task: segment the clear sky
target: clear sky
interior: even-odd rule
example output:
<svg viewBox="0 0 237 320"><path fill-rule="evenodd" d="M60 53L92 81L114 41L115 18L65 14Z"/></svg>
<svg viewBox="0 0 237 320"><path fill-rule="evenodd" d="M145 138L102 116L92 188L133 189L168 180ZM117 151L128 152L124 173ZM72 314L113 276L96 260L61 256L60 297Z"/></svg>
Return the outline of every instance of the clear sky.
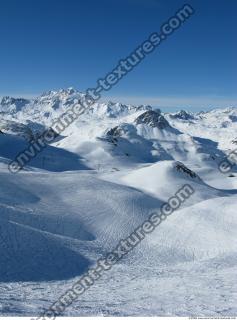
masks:
<svg viewBox="0 0 237 320"><path fill-rule="evenodd" d="M33 96L48 90L71 87L84 91L89 87L94 87L97 80L113 69L121 58L125 57L154 31L159 31L161 24L176 12L185 2L177 0L22 0L1 0L0 21L0 36L1 42L0 57L0 95ZM134 70L106 95L113 99L122 102L137 103L148 103L156 106L200 109L223 106L237 106L237 44L236 40L237 22L237 0L192 0L188 2L193 6L196 12L185 24L165 41Z"/></svg>

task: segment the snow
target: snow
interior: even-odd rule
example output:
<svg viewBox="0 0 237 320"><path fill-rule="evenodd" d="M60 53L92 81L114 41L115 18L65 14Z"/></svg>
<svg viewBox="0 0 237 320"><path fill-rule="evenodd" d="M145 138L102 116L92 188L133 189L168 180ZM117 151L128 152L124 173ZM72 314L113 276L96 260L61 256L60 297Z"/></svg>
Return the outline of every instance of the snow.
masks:
<svg viewBox="0 0 237 320"><path fill-rule="evenodd" d="M231 150L235 147L232 142L236 137L237 123L237 108L226 108L224 109L214 109L208 112L202 112L194 115L194 118L188 121L180 119L174 119L172 115L166 115L167 120L178 129L193 136L201 137L210 139L218 143L219 148L225 151L227 150Z"/></svg>
<svg viewBox="0 0 237 320"><path fill-rule="evenodd" d="M232 108L196 114L192 114L182 111L176 114L164 114L160 111L153 112L149 106L134 106L117 103L95 104L67 129L59 139L48 146L19 173L15 175L8 172L8 164L17 154L29 145L27 132L36 133L45 129L59 115L85 95L72 88L50 91L35 99L27 100L4 98L0 105L2 133L0 138L0 315L37 316L51 305L85 273L99 258L103 257L147 219L151 213L157 210L185 184L189 184L195 191L187 200L122 260L106 273L87 291L65 311L64 315L71 316L213 316L236 316L237 287L236 282L237 242L236 235L237 175L234 167L232 177L218 171L218 163L234 145L231 141L235 139L237 110Z"/></svg>
<svg viewBox="0 0 237 320"><path fill-rule="evenodd" d="M58 171L79 170L88 169L88 168L81 158L77 155L73 153L63 149L52 146L47 146L38 156L33 158L29 163L30 166L44 170L57 172ZM28 143L24 138L13 135L7 134L3 134L0 138L0 157L2 157L13 160L23 151L28 147ZM27 165L24 170L30 170Z"/></svg>

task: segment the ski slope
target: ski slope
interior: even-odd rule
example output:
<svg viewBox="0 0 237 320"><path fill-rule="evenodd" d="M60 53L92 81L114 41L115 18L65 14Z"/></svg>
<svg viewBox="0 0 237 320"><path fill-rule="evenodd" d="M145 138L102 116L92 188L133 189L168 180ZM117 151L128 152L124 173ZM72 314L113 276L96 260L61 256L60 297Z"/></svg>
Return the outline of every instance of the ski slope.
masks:
<svg viewBox="0 0 237 320"><path fill-rule="evenodd" d="M148 106L134 106L117 103L96 104L66 130L61 138L48 146L19 173L15 175L8 172L8 164L17 154L28 146L29 132L34 136L38 131L49 126L52 120L75 103L84 94L71 88L64 90L47 92L37 98L29 100L4 98L0 105L3 131L0 136L0 314L6 316L37 316L46 309L69 288L100 258L106 256L121 240L127 237L155 211L184 185L189 184L195 192L133 250L101 278L64 312L66 316L236 316L237 287L236 283L237 241L236 235L237 175L234 167L231 175L218 172L218 163L225 155L226 150L233 145L236 110L228 109L199 114L190 114L182 112L175 114L164 114L159 110L154 111Z"/></svg>

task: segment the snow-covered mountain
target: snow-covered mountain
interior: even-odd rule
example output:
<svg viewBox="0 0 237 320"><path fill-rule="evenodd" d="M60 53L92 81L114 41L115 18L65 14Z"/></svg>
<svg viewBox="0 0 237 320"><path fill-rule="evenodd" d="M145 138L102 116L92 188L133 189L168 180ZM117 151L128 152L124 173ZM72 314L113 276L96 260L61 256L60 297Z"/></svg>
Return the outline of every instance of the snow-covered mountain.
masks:
<svg viewBox="0 0 237 320"><path fill-rule="evenodd" d="M154 128L158 125L159 129L166 127L174 128L193 137L200 137L212 140L218 143L218 147L222 150L226 150L233 147L232 143L237 137L236 131L237 127L237 108L216 109L206 112L192 113L184 110L174 113L161 113L158 109L154 110L148 105L135 106L112 102L105 103L96 103L86 110L85 112L72 127L68 132L75 133L76 127L79 132L82 126L84 135L88 134L90 138L101 137L103 132L123 123L132 123L136 120L135 126L144 124ZM3 97L0 103L0 119L12 121L26 125L33 131L43 131L46 127L50 127L53 121L77 104L85 97L85 94L72 88L58 90L43 93L41 96L29 100L21 98Z"/></svg>
<svg viewBox="0 0 237 320"><path fill-rule="evenodd" d="M233 149L232 140L236 137L237 129L237 108L230 107L223 109L214 109L210 111L205 112L201 112L194 114L190 113L182 114L180 117L180 112L173 114L166 114L167 120L178 129L193 136L201 137L210 139L218 143L218 147L223 150L227 151Z"/></svg>
<svg viewBox="0 0 237 320"><path fill-rule="evenodd" d="M204 316L234 315L237 288L235 282L237 251L236 231L237 175L234 167L231 174L223 174L218 169L218 165L228 151L235 149L237 144L237 108L218 109L207 112L193 113L182 110L173 114L146 105L134 106L114 102L96 103L89 108L62 133L60 137L51 143L20 172L15 175L8 171L8 163L12 160L59 117L85 97L84 93L69 87L58 91L49 91L31 100L3 97L0 103L0 300L0 314L5 315L21 314L35 316L47 308L100 258L104 256L146 220L153 211L159 210L160 206L187 184L192 187L194 193L153 232L97 283L85 293L79 303L75 302L65 311L65 315L172 315L195 316L201 309Z"/></svg>
<svg viewBox="0 0 237 320"><path fill-rule="evenodd" d="M3 133L7 133L13 135L20 136L24 138L29 141L32 140L33 136L33 133L30 127L26 125L16 121L7 120L5 119L1 119L0 127L0 131Z"/></svg>
<svg viewBox="0 0 237 320"><path fill-rule="evenodd" d="M21 111L22 108L30 103L30 100L25 99L21 98L15 98L7 96L6 96L2 98L1 103L1 113L9 114L13 115L18 112Z"/></svg>
<svg viewBox="0 0 237 320"><path fill-rule="evenodd" d="M72 88L62 89L58 91L49 91L34 99L28 100L20 98L18 99L7 97L3 97L0 103L0 115L5 118L10 117L24 123L30 120L41 124L42 125L50 126L54 120L66 112L71 107L79 103L85 96L85 94ZM139 111L151 110L151 106L135 106L118 103L109 102L107 103L96 103L85 112L87 114L94 115L98 118L102 118L106 117L111 118L121 117Z"/></svg>

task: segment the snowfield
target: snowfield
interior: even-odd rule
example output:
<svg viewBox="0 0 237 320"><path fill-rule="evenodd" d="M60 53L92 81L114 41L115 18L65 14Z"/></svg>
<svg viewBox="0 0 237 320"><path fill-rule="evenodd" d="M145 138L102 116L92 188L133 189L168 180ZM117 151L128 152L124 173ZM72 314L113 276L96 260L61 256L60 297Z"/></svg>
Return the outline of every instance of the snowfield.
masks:
<svg viewBox="0 0 237 320"><path fill-rule="evenodd" d="M64 316L237 316L237 286L236 282L237 262L237 213L237 174L234 166L231 173L223 174L218 169L218 165L228 152L235 149L237 136L237 109L231 108L195 114L182 111L174 114L165 114L148 106L134 106L117 103L95 104L63 132L62 136L50 145L17 174L8 172L8 163L60 115L76 104L84 94L71 88L64 90L47 92L35 99L30 100L5 97L0 104L0 292L0 316L38 316L48 308L90 268L145 221L149 216L187 183L195 192L132 251L98 280L64 312Z"/></svg>

